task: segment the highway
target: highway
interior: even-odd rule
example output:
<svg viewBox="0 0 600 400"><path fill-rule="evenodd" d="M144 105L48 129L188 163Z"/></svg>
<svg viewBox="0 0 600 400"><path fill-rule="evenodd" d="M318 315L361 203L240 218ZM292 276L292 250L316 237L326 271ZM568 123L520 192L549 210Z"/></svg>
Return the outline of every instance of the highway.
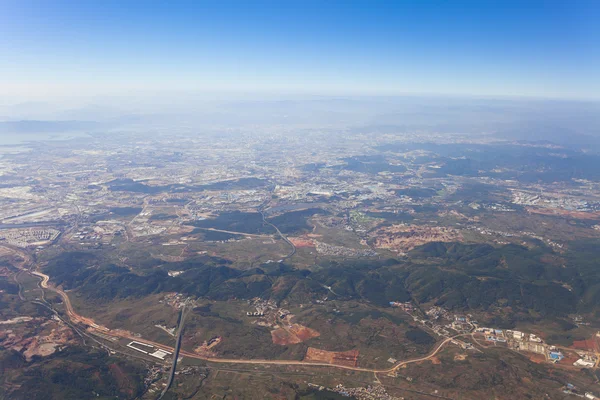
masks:
<svg viewBox="0 0 600 400"><path fill-rule="evenodd" d="M443 347L454 339L461 336L467 336L470 334L462 334L447 338L438 344L434 350L425 356L398 362L390 368L386 369L377 369L356 367L324 363L311 362L295 360L241 359L217 358L201 356L197 354L182 350L179 353L187 357L213 363L238 364L273 365L284 365L308 367L325 367L371 373L391 373L404 366L413 363L425 361L433 357L441 351ZM42 279L40 283L41 287L55 292L60 295L63 300L68 317L74 323L81 323L96 329L100 331L103 335L126 339L141 342L170 352L175 354L176 349L172 347L145 339L128 335L122 332L117 332L98 325L92 319L79 315L74 311L69 298L65 292L48 284L49 280L49 276L37 271L26 271ZM179 334L180 336L182 331L180 328Z"/></svg>
<svg viewBox="0 0 600 400"><path fill-rule="evenodd" d="M167 383L165 387L158 398L160 400L167 392L171 386L173 382L175 374L178 359L181 347L181 342L183 334L185 319L186 315L187 299L180 312L180 317L178 329L178 332L175 349L174 348L173 356L172 365Z"/></svg>
<svg viewBox="0 0 600 400"><path fill-rule="evenodd" d="M429 360L441 351L443 347L457 337L471 335L469 334L460 334L445 339L436 346L428 355L421 357L397 362L392 368L382 369L365 368L324 363L295 360L240 359L206 357L183 350L178 351L180 354L190 358L201 360L211 363L230 364L278 365L283 365L309 367L324 367L378 374L379 373L391 373L404 366L413 363ZM68 318L74 324L82 324L92 328L100 332L103 336L107 336L141 342L169 352L175 354L176 348L138 337L128 335L126 332L112 330L106 327L98 325L90 318L77 314L74 310L68 295L64 291L49 284L50 277L42 272L25 269L24 265L17 267L21 270L41 279L40 284L41 288L55 292L62 298ZM31 262L31 259L25 252L12 248L10 249L21 254L27 261ZM182 334L183 314L182 316L177 342L180 346L180 339ZM93 333L92 329L87 333Z"/></svg>
<svg viewBox="0 0 600 400"><path fill-rule="evenodd" d="M267 221L263 211L260 211L264 223L274 228L278 234L287 244L291 246L292 249L290 253L283 258L286 259L292 257L296 252L296 248L294 244L284 235L281 232L275 225Z"/></svg>
<svg viewBox="0 0 600 400"><path fill-rule="evenodd" d="M272 236L273 235L259 234L253 234L242 232L226 230L219 229L213 228L209 228L195 227L195 229L210 231L217 232L221 232L226 233L243 236L259 238L271 238Z"/></svg>

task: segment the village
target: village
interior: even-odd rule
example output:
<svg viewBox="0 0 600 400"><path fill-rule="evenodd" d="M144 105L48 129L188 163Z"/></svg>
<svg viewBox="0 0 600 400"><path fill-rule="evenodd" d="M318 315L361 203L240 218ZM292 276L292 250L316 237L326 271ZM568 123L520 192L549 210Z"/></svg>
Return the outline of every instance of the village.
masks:
<svg viewBox="0 0 600 400"><path fill-rule="evenodd" d="M399 308L410 314L414 320L439 336L449 338L459 335L471 336L475 344L483 348L491 346L499 346L528 355L532 360L546 362L563 366L572 366L582 368L598 368L600 363L600 355L593 349L578 349L561 346L556 346L548 344L538 335L517 330L493 328L481 326L470 314L464 315L454 314L442 307L434 306L425 311L425 317L421 316L417 308L410 302L391 302L390 306ZM454 339L455 343L466 349L475 349L472 343ZM594 341L600 342L600 331L594 336Z"/></svg>

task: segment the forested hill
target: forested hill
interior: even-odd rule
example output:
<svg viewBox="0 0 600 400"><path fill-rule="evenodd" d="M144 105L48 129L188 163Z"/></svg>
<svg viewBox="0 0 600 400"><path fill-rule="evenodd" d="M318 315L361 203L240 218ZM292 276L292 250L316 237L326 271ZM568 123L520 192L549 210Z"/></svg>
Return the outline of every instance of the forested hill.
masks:
<svg viewBox="0 0 600 400"><path fill-rule="evenodd" d="M566 254L557 254L542 246L532 249L515 245L496 247L484 244L432 243L416 248L404 259L337 261L322 263L311 270L298 270L289 265L272 264L246 270L232 268L224 259L201 257L177 263L163 263L157 260L140 269L140 273L105 262L98 254L79 252L63 253L49 262L44 271L51 276L52 282L67 289L77 289L80 295L93 299L111 300L115 298L138 297L161 292L179 292L187 295L219 300L259 297L302 302L308 301L327 295L341 299L357 299L384 307L391 301L414 301L418 303L432 303L456 310L486 310L492 307L510 307L517 311L532 310L542 316L564 316L572 313L593 311L600 303L600 256L595 254L596 243L578 242L572 244ZM186 271L179 276L171 277L166 273L170 270ZM323 286L330 286L335 295Z"/></svg>

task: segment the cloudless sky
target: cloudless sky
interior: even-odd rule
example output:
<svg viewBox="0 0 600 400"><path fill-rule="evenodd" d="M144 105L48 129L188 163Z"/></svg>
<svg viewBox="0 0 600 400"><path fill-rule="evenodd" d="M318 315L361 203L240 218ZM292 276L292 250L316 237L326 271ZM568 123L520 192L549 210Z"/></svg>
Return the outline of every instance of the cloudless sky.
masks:
<svg viewBox="0 0 600 400"><path fill-rule="evenodd" d="M56 1L0 0L0 95L44 95L117 93L135 90L245 91L320 94L382 94L423 93L528 96L568 98L600 98L600 0L408 1L291 1L146 1L78 0Z"/></svg>

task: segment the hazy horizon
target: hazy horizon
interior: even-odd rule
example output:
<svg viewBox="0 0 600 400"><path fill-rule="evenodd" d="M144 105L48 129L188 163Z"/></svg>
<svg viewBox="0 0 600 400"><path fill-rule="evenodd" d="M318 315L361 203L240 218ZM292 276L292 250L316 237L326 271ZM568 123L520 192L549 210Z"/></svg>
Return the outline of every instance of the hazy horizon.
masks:
<svg viewBox="0 0 600 400"><path fill-rule="evenodd" d="M600 136L600 25L600 3L593 1L519 1L483 2L464 0L455 2L432 1L372 2L293 2L180 2L175 5L138 2L5 1L0 4L0 133L17 134L41 132L101 132L167 129L174 132L193 131L203 128L272 127L386 130L476 134L519 132L522 138L547 138L564 142L574 135Z"/></svg>
<svg viewBox="0 0 600 400"><path fill-rule="evenodd" d="M255 95L281 94L338 96L361 95L446 95L500 97L534 97L558 99L598 99L600 95L600 54L598 50L600 3L593 1L525 1L479 2L465 0L457 2L428 1L378 2L182 2L175 5L135 2L4 1L0 7L0 99L13 98L28 101L42 98L81 97L153 93L158 96L181 92L199 92L211 94L251 93Z"/></svg>

